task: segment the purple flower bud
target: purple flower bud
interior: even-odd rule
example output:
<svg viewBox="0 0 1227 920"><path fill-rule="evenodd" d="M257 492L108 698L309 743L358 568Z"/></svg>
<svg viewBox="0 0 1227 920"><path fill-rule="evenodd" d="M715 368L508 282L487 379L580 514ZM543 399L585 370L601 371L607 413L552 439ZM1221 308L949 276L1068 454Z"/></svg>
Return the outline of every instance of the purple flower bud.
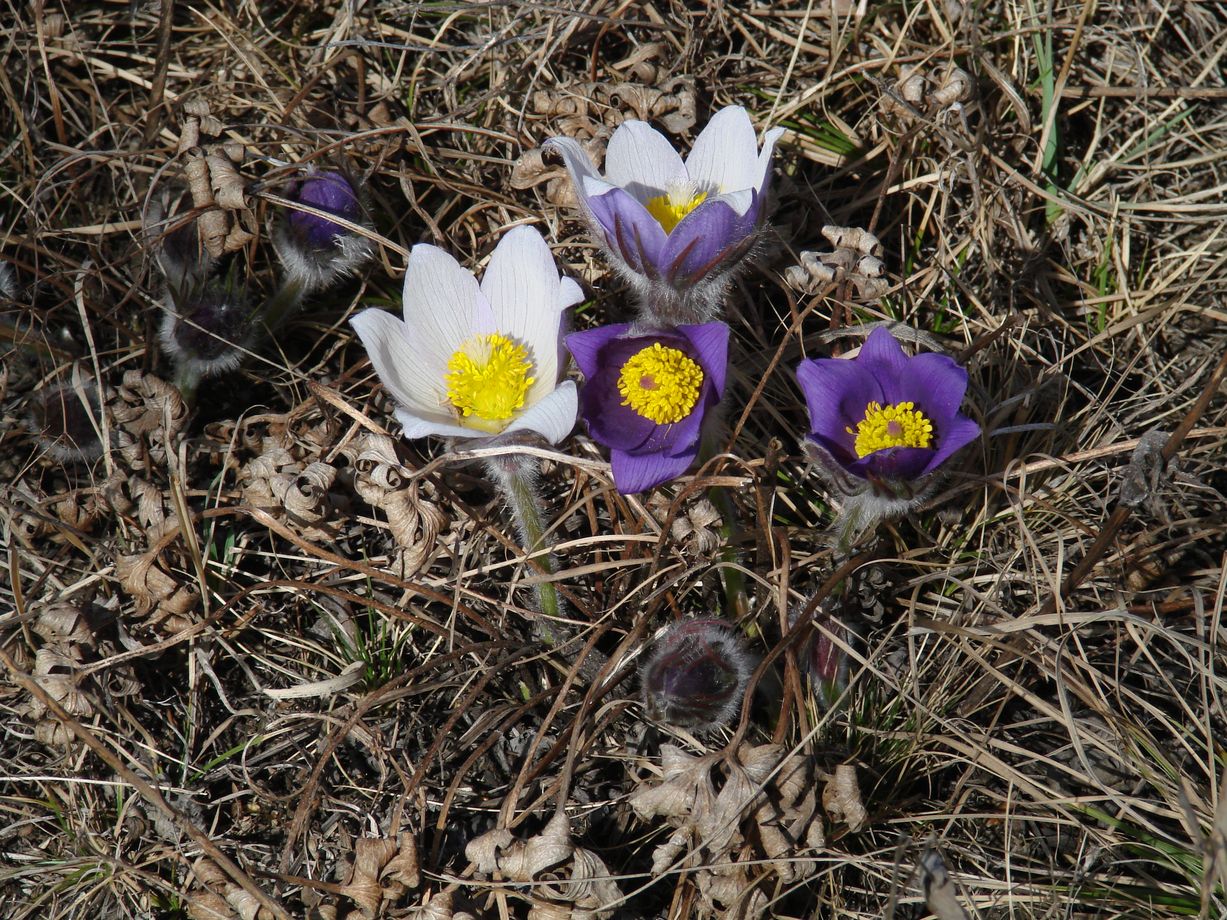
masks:
<svg viewBox="0 0 1227 920"><path fill-rule="evenodd" d="M697 619L673 623L658 635L641 671L641 684L646 712L655 720L682 727L708 729L727 723L739 711L752 667L751 655L744 649L730 623L712 619Z"/></svg>
<svg viewBox="0 0 1227 920"><path fill-rule="evenodd" d="M169 290L164 300L164 316L160 331L160 342L181 371L187 370L195 377L208 377L229 371L238 366L250 342L252 331L252 315L244 294L219 279L211 279L189 292Z"/></svg>
<svg viewBox="0 0 1227 920"><path fill-rule="evenodd" d="M304 210L294 209L288 213L273 235L274 246L290 283L300 285L307 291L324 288L341 277L355 271L371 257L374 247L367 237L324 216ZM361 203L353 184L341 172L313 172L293 185L287 192L288 199L307 208L333 215L352 224L367 226Z"/></svg>
<svg viewBox="0 0 1227 920"><path fill-rule="evenodd" d="M818 612L811 625L811 633L804 645L800 659L801 666L808 672L820 702L829 707L847 686L849 670L849 657L846 647L851 644L855 636L851 628L842 621L824 612Z"/></svg>

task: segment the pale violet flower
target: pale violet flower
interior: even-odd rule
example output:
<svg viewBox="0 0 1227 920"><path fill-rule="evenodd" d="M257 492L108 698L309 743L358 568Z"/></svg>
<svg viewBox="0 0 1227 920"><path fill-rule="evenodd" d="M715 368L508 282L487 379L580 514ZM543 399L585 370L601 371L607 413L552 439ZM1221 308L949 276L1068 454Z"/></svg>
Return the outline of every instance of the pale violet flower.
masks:
<svg viewBox="0 0 1227 920"><path fill-rule="evenodd" d="M367 309L351 319L378 376L398 404L395 414L407 439L435 436L472 439L535 432L554 445L571 433L577 415L577 393L573 381L558 382L565 365L562 341L564 311L582 299L582 291L573 280L560 276L548 246L534 228L518 227L505 234L494 249L481 282L442 249L419 243L411 251L404 284L403 321L380 309Z"/></svg>
<svg viewBox="0 0 1227 920"><path fill-rule="evenodd" d="M753 247L763 223L774 146L784 129L767 130L761 149L747 111L739 106L729 106L716 113L698 136L685 162L666 138L643 121L629 120L618 127L607 145L604 175L599 174L579 142L565 137L550 138L545 147L559 152L570 174L584 214L598 242L604 246L613 264L630 281L651 320L657 324L696 323L714 319L733 271Z"/></svg>

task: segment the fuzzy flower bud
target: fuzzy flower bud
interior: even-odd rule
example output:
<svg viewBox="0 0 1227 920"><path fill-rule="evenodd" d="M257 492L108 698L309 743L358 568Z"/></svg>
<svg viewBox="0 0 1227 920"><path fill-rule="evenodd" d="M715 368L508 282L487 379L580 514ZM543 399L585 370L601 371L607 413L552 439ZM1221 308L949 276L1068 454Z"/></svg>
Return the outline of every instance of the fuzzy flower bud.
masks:
<svg viewBox="0 0 1227 920"><path fill-rule="evenodd" d="M76 385L63 384L36 391L32 396L26 420L27 426L39 444L49 455L62 463L87 462L101 455L103 448L99 427L103 409L103 397L93 380L85 380Z"/></svg>
<svg viewBox="0 0 1227 920"><path fill-rule="evenodd" d="M188 292L169 289L164 300L164 314L160 332L160 341L175 363L180 375L198 379L224 373L238 366L252 338L252 314L245 293L235 285L212 277Z"/></svg>
<svg viewBox="0 0 1227 920"><path fill-rule="evenodd" d="M730 624L716 619L696 619L674 623L659 633L641 671L641 684L646 712L655 720L682 727L701 729L715 728L731 720L740 708L752 666L751 656L742 645Z"/></svg>
<svg viewBox="0 0 1227 920"><path fill-rule="evenodd" d="M325 288L344 276L353 273L372 257L374 246L367 237L314 211L331 214L352 224L367 226L362 205L353 184L341 172L313 172L290 187L286 196L289 200L313 211L295 209L286 214L273 235L273 243L286 275L286 283L301 286L304 293Z"/></svg>

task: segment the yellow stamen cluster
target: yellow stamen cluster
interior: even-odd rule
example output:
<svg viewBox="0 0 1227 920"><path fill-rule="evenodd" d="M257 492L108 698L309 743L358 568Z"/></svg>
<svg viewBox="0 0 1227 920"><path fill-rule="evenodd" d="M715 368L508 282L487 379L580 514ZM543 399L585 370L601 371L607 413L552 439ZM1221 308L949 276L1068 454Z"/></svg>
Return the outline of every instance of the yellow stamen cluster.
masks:
<svg viewBox="0 0 1227 920"><path fill-rule="evenodd" d="M495 334L477 336L463 344L449 359L445 380L448 400L460 414L465 425L490 433L500 432L514 415L524 407L527 392L536 379L529 375L533 367L526 348L506 336Z"/></svg>
<svg viewBox="0 0 1227 920"><path fill-rule="evenodd" d="M628 406L640 415L658 424L673 424L688 417L698 401L705 375L699 364L680 350L656 342L640 350L624 363L619 376L618 389L623 398L622 405Z"/></svg>
<svg viewBox="0 0 1227 920"><path fill-rule="evenodd" d="M928 448L933 445L934 429L931 421L909 401L883 406L875 401L867 405L864 419L857 423L856 430L847 427L848 433L855 435L854 449L858 457L864 457L876 451L894 447L913 447Z"/></svg>
<svg viewBox="0 0 1227 920"><path fill-rule="evenodd" d="M669 183L665 194L652 198L645 205L650 214L659 222L666 233L670 233L681 220L701 204L707 196L706 192L697 190L691 182L683 180Z"/></svg>

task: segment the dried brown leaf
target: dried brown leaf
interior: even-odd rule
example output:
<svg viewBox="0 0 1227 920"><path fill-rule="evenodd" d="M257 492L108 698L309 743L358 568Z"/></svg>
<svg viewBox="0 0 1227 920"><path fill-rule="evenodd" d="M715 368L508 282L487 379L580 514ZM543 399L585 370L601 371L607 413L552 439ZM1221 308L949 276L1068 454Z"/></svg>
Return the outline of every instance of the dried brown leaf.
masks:
<svg viewBox="0 0 1227 920"><path fill-rule="evenodd" d="M840 764L825 786L822 797L823 806L832 820L844 822L854 832L859 830L865 823L868 813L862 801L855 765L850 764Z"/></svg>

